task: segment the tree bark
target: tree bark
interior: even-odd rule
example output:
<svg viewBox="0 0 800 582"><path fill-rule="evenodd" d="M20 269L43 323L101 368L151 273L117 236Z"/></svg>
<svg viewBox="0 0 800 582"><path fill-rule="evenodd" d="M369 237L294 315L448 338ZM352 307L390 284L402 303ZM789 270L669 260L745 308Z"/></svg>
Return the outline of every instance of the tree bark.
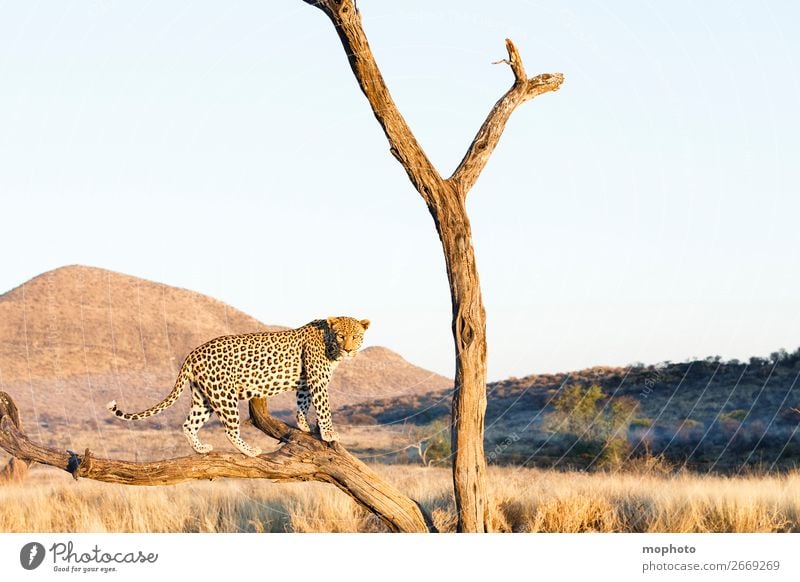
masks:
<svg viewBox="0 0 800 582"><path fill-rule="evenodd" d="M0 483L18 481L23 480L27 474L28 470L28 463L13 456L8 462L0 471ZM7 417L19 430L23 430L19 417L18 409L12 399L5 392L0 392L0 419Z"/></svg>
<svg viewBox="0 0 800 582"><path fill-rule="evenodd" d="M105 482L129 485L168 485L195 480L211 480L219 478L255 478L276 481L317 481L331 483L349 495L358 503L379 517L392 532L425 532L434 530L432 524L414 501L404 495L337 443L329 444L271 417L265 400L257 399L250 402L252 421L257 428L283 443L278 450L252 458L236 453L211 453L140 463L95 457L87 448L83 455L46 447L30 440L22 431L7 408L0 407L0 447L22 462L37 462L62 469L72 474L75 479L81 477ZM6 401L16 409L10 396L0 391L0 402Z"/></svg>
<svg viewBox="0 0 800 582"><path fill-rule="evenodd" d="M476 181L495 147L512 112L518 105L543 93L557 90L563 81L562 74L543 74L533 78L527 78L518 50L510 40L506 40L508 58L502 61L510 66L515 78L514 84L495 104L473 140L460 164L450 178L444 180L426 155L393 101L368 44L354 0L303 0L322 10L333 23L354 74L389 142L392 155L401 163L413 185L425 201L434 220L444 252L452 302L452 330L454 338L456 366L452 411L453 481L458 517L458 532L484 532L490 529L490 507L486 485L486 464L483 447L484 423L486 404L486 350L485 315L465 201L468 192Z"/></svg>

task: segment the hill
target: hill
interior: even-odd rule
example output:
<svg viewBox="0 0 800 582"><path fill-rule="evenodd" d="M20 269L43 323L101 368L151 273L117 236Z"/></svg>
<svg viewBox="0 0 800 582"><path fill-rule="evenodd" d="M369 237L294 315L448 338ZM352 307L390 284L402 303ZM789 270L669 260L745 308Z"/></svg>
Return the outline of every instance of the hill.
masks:
<svg viewBox="0 0 800 582"><path fill-rule="evenodd" d="M82 266L68 266L41 274L0 296L0 388L13 395L27 423L39 425L46 440L74 439L78 428L94 435L92 441L107 441L117 428L129 435L132 426L109 417L104 404L114 398L126 409L143 409L158 401L169 392L185 355L195 346L220 335L282 328L265 324L222 302L201 294L102 269ZM334 408L378 397L431 391L453 385L451 380L412 365L386 347L365 348L356 359L341 364L331 384L331 398ZM179 428L189 406L179 403L163 414L143 423L154 429L164 425L177 426L178 442L182 439ZM271 400L274 411L294 409L294 395L286 394ZM326 314L309 314L309 320Z"/></svg>
<svg viewBox="0 0 800 582"><path fill-rule="evenodd" d="M717 357L679 363L666 362L650 366L638 365L625 368L597 367L572 373L532 375L521 378L511 378L487 385L486 452L491 462L547 466L598 467L607 459L610 442L592 442L597 427L610 421L615 406L626 411L617 421L626 442L623 458L630 461L645 455L659 455L670 462L699 469L727 471L756 466L768 469L800 465L800 349L792 353L781 350L765 358L753 357L746 363L734 360L726 362ZM342 417L387 426L428 425L436 421L449 420L451 389L357 403L340 410ZM577 435L558 427L566 416L578 414L579 401L559 417L556 404L569 386L578 385L585 395L591 385L598 385L603 395Z"/></svg>

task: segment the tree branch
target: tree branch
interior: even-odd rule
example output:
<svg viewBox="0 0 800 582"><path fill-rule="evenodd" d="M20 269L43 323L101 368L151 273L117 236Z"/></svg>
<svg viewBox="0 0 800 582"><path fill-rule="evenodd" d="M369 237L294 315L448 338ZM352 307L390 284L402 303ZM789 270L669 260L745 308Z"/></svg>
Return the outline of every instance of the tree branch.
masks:
<svg viewBox="0 0 800 582"><path fill-rule="evenodd" d="M0 446L15 457L27 462L33 461L59 468L71 473L75 479L81 477L105 482L131 485L169 485L188 481L224 478L255 478L276 481L320 481L334 484L361 505L377 515L394 532L424 532L433 530L416 503L398 491L337 443L330 444L289 426L270 416L266 400L251 401L254 425L283 442L278 450L253 458L237 453L211 453L140 463L95 457L87 448L83 455L49 448L30 440L18 427L11 416L0 409ZM5 399L13 405L13 400L6 394L0 391L0 401Z"/></svg>
<svg viewBox="0 0 800 582"><path fill-rule="evenodd" d="M448 180L453 182L461 196L465 197L477 180L498 142L511 113L521 104L543 93L558 90L564 79L561 73L549 74L545 73L532 78L527 77L517 48L510 39L506 39L508 58L500 61L509 65L515 77L514 84L495 104L473 140L460 164Z"/></svg>
<svg viewBox="0 0 800 582"><path fill-rule="evenodd" d="M360 17L353 0L303 0L307 3L321 9L333 23L347 56L349 63L362 91L369 101L374 115L381 126L389 142L391 154L400 162L415 187L429 205L433 202L431 189L441 184L443 180L436 169L430 161L394 102L374 58L362 26Z"/></svg>
<svg viewBox="0 0 800 582"><path fill-rule="evenodd" d="M27 473L30 464L13 456L0 471L0 483L10 481L18 481L23 479ZM22 429L18 410L12 399L5 392L0 392L0 419L5 418L21 431Z"/></svg>
<svg viewBox="0 0 800 582"><path fill-rule="evenodd" d="M402 164L412 183L430 207L435 205L436 192L452 192L453 189L441 188L443 179L430 161L394 102L373 56L353 0L303 0L320 9L329 17L339 36L354 74L389 142L392 155ZM497 102L476 135L461 162L448 181L452 183L456 192L463 198L475 183L494 149L512 112L521 104L543 93L557 90L563 81L563 74L541 74L532 78L527 78L519 51L510 39L506 39L508 58L501 61L510 65L515 77L515 83Z"/></svg>

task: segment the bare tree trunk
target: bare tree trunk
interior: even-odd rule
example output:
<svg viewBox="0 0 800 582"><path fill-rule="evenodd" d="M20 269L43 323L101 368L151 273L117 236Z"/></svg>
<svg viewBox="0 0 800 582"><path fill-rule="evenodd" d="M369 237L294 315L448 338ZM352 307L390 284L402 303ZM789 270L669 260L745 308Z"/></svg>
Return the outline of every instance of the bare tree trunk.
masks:
<svg viewBox="0 0 800 582"><path fill-rule="evenodd" d="M255 426L283 443L278 450L252 458L236 453L212 453L141 463L95 457L88 449L81 455L49 448L31 441L21 430L7 408L0 407L0 447L22 462L34 461L62 469L72 474L75 479L81 477L105 482L132 485L167 485L196 480L212 480L218 478L255 478L276 481L318 481L331 483L349 495L358 503L379 517L392 532L425 532L434 530L432 525L415 502L404 495L337 443L329 444L271 417L265 399L251 401L251 417ZM6 401L16 410L12 398L0 391L0 402Z"/></svg>
<svg viewBox="0 0 800 582"><path fill-rule="evenodd" d="M465 206L466 195L476 181L498 141L508 119L518 105L540 94L558 89L563 81L562 74L544 74L529 79L526 75L517 49L510 40L506 40L508 59L501 61L510 65L515 76L515 83L497 102L476 135L458 167L450 178L443 179L427 157L394 103L370 49L354 0L303 0L322 10L330 19L338 34L354 74L389 142L392 155L401 163L413 185L424 199L433 218L442 243L451 293L453 316L452 325L456 357L455 384L452 410L453 478L458 517L458 531L482 532L490 530L490 510L486 484L486 465L483 447L484 423L486 404L486 351L485 316L471 235L471 229Z"/></svg>
<svg viewBox="0 0 800 582"><path fill-rule="evenodd" d="M458 530L465 532L490 532L490 511L486 480L486 463L484 455L484 421L486 406L486 346L485 315L471 235L471 228L462 197L449 196L438 208L437 229L443 245L451 291L452 315L452 329L455 345L456 368L452 414L451 444L454 452L453 477L455 499L458 510Z"/></svg>

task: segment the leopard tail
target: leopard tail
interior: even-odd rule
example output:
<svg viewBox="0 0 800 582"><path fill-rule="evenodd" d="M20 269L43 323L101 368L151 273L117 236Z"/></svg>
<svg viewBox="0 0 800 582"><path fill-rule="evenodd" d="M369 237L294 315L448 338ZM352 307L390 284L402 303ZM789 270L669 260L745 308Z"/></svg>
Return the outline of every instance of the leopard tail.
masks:
<svg viewBox="0 0 800 582"><path fill-rule="evenodd" d="M172 391L159 403L144 411L136 413L125 413L118 409L115 399L107 404L107 408L117 417L128 421L144 419L155 415L170 407L179 397L183 392L186 382L192 380L192 376L189 363L187 359L182 366Z"/></svg>

